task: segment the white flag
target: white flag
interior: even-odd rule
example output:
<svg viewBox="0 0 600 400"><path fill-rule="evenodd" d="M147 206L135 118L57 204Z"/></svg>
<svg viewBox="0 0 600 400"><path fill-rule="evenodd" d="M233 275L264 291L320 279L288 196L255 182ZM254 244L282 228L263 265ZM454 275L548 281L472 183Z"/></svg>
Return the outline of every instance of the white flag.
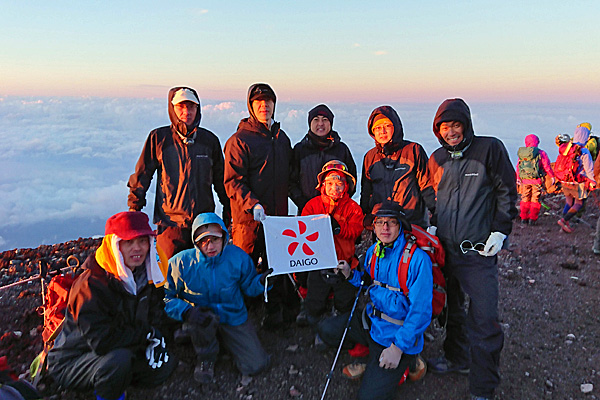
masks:
<svg viewBox="0 0 600 400"><path fill-rule="evenodd" d="M333 238L330 219L330 215L313 215L298 217L278 217L268 216L262 221L264 229L268 264L275 271L270 275L275 275L314 270L332 268L336 267L338 263Z"/></svg>

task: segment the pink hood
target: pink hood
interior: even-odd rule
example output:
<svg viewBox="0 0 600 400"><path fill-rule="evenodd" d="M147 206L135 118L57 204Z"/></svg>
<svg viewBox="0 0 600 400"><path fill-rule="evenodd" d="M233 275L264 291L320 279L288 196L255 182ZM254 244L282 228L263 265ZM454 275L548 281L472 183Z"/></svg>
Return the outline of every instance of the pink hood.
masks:
<svg viewBox="0 0 600 400"><path fill-rule="evenodd" d="M525 145L528 147L538 147L540 140L535 134L530 134L525 137Z"/></svg>

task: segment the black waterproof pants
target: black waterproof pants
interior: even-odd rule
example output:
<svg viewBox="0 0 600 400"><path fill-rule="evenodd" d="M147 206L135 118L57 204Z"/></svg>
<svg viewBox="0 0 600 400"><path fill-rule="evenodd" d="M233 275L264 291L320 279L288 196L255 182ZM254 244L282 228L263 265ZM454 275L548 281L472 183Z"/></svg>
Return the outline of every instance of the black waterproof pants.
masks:
<svg viewBox="0 0 600 400"><path fill-rule="evenodd" d="M444 348L446 358L454 363L461 365L470 365L469 383L470 391L473 395L492 398L495 388L500 384L499 366L500 354L503 347L504 335L499 322L498 309L498 297L499 293L498 282L497 256L489 257L484 257L473 251L469 251L464 255L451 255L447 253L445 271L447 281L448 315L447 333ZM465 295L469 296L469 310L465 310Z"/></svg>
<svg viewBox="0 0 600 400"><path fill-rule="evenodd" d="M163 364L160 368L152 369L142 352L136 353L128 349L120 348L101 356L92 352L86 353L66 363L61 363L61 368L52 368L52 364L49 365L49 371L54 380L64 389L78 391L94 390L97 395L105 399L110 400L119 398L128 386L151 387L162 384L167 379L177 366L178 362L175 357L170 356L169 361Z"/></svg>

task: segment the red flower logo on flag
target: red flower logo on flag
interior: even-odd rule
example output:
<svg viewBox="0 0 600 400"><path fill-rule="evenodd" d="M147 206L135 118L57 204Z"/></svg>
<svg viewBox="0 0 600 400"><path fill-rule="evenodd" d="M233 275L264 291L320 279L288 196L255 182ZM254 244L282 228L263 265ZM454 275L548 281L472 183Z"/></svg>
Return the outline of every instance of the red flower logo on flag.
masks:
<svg viewBox="0 0 600 400"><path fill-rule="evenodd" d="M309 256L314 255L314 252L311 248L305 241L313 242L317 240L319 236L318 230L308 235L305 235L307 227L305 223L301 221L298 221L298 235L293 229L287 229L282 232L282 235L288 236L293 238L297 238L304 239L302 242L302 249L305 254ZM288 252L291 257L294 253L300 244L299 241L293 241L288 247Z"/></svg>

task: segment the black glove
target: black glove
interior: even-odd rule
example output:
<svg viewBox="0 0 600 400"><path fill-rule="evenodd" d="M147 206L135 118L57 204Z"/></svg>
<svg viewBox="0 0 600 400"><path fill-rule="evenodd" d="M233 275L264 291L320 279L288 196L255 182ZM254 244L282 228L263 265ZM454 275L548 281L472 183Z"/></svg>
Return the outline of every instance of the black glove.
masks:
<svg viewBox="0 0 600 400"><path fill-rule="evenodd" d="M330 215L331 223L331 224L333 235L338 235L341 231L341 227L339 223L334 217Z"/></svg>
<svg viewBox="0 0 600 400"><path fill-rule="evenodd" d="M364 286L370 286L373 282L373 280L369 272L370 271L364 271L362 276L361 278L364 283Z"/></svg>
<svg viewBox="0 0 600 400"><path fill-rule="evenodd" d="M213 315L211 311L197 307L190 307L184 314L184 320L185 322L197 325L204 327L208 326L213 318Z"/></svg>
<svg viewBox="0 0 600 400"><path fill-rule="evenodd" d="M145 351L145 355L149 366L154 369L159 368L164 364L169 361L169 356L167 352L166 345L164 338L157 329L151 327L151 331L147 334L146 338L148 342Z"/></svg>
<svg viewBox="0 0 600 400"><path fill-rule="evenodd" d="M272 270L274 269L270 268L261 274L259 282L264 286L266 279L267 275L271 274L274 271Z"/></svg>

